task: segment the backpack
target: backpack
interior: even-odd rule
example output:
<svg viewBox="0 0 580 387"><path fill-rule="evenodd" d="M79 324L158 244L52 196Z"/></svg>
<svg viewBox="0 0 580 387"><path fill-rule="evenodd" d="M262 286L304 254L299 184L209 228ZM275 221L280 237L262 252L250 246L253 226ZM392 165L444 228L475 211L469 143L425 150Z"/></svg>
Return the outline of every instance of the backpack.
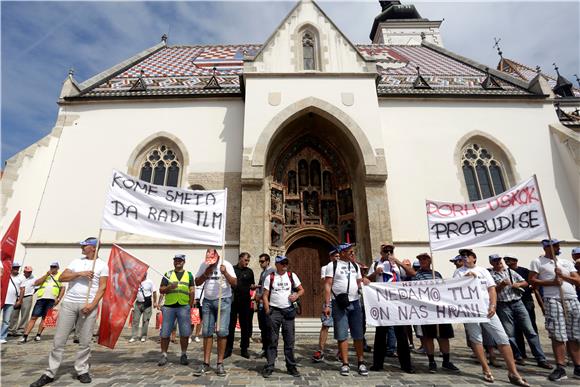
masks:
<svg viewBox="0 0 580 387"><path fill-rule="evenodd" d="M350 285L350 266L351 262L348 262L349 266L348 280L347 291L346 293L335 294L332 288L333 283L331 285L331 292L334 296L337 304L340 308L345 309L350 305L349 297L348 297ZM333 263L333 282L334 280L337 268L338 262L336 259ZM352 263L355 269L357 274L359 270L358 264Z"/></svg>
<svg viewBox="0 0 580 387"><path fill-rule="evenodd" d="M270 283L268 296L268 300L270 300L271 293L276 272L274 271L269 275L270 279ZM296 289L291 270L286 272L290 280L291 284L291 290L292 292ZM299 299L298 299L294 302L294 306L296 310L296 314L300 315L301 313L301 303Z"/></svg>

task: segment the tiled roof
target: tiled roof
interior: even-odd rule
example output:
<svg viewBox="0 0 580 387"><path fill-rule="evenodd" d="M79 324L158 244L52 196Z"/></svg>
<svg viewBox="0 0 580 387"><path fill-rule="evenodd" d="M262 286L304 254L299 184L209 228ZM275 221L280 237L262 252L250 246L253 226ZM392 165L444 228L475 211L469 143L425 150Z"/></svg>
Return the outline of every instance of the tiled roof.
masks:
<svg viewBox="0 0 580 387"><path fill-rule="evenodd" d="M130 97L206 95L241 95L240 76L243 72L243 60L246 55L252 57L260 50L260 45L250 44L246 45L219 45L165 46L109 76L97 81L95 85L89 86L76 98ZM458 57L447 55L448 51L432 48L428 45L414 46L373 45L356 45L363 56L376 62L379 75L378 92L381 96L396 95L452 95L527 96L534 95L521 86L526 83L518 81L508 82L512 78L507 76L502 79L495 79L502 88L496 89L484 89L481 84L488 74L483 70ZM430 87L420 89L413 86L417 76L417 66L419 66L421 75ZM221 88L209 90L205 88L215 72L216 80ZM139 87L132 87L139 82Z"/></svg>

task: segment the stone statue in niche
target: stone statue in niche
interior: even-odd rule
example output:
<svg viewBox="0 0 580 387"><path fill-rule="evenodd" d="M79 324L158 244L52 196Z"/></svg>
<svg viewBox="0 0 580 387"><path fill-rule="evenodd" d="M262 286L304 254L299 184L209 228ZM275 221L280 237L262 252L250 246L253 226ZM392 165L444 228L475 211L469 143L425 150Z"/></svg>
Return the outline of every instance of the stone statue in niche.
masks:
<svg viewBox="0 0 580 387"><path fill-rule="evenodd" d="M315 160L311 162L311 168L310 172L311 176L311 185L317 187L321 186L320 185L320 164Z"/></svg>
<svg viewBox="0 0 580 387"><path fill-rule="evenodd" d="M329 172L324 172L323 175L323 195L331 195L332 193L332 184L330 174Z"/></svg>
<svg viewBox="0 0 580 387"><path fill-rule="evenodd" d="M312 207L312 215L310 216L319 216L319 201L318 192L312 192L310 198L310 203Z"/></svg>
<svg viewBox="0 0 580 387"><path fill-rule="evenodd" d="M300 215L299 204L297 203L288 203L286 204L285 213L285 219L286 225L294 226L298 224L300 221Z"/></svg>
<svg viewBox="0 0 580 387"><path fill-rule="evenodd" d="M282 235L283 229L282 225L279 221L275 220L271 220L271 245L276 246L280 246L282 243Z"/></svg>
<svg viewBox="0 0 580 387"><path fill-rule="evenodd" d="M336 225L336 206L335 202L327 201L322 201L322 221L323 225L328 226L332 226Z"/></svg>
<svg viewBox="0 0 580 387"><path fill-rule="evenodd" d="M290 171L288 174L288 193L292 195L296 195L297 193L296 176L296 172L294 171Z"/></svg>
<svg viewBox="0 0 580 387"><path fill-rule="evenodd" d="M299 163L299 185L302 186L308 186L308 166L306 161L302 159Z"/></svg>
<svg viewBox="0 0 580 387"><path fill-rule="evenodd" d="M282 215L282 207L283 203L282 192L278 190L272 188L271 193L271 213L273 214Z"/></svg>

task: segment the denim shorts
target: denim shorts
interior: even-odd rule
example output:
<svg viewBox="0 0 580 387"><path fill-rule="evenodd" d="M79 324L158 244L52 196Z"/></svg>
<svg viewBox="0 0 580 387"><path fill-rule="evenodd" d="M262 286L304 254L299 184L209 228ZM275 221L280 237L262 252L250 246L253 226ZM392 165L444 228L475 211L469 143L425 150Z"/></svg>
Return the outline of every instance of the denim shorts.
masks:
<svg viewBox="0 0 580 387"><path fill-rule="evenodd" d="M202 337L209 337L213 336L218 314L218 305L219 301L218 299L212 300L206 298L203 302L202 307L202 313L203 317L202 322ZM217 337L227 337L229 333L229 325L232 297L225 298L222 298L221 305L219 332L217 332Z"/></svg>
<svg viewBox="0 0 580 387"><path fill-rule="evenodd" d="M169 338L175 325L175 321L177 321L179 328L179 333L180 337L189 337L191 334L191 326L190 305L184 305L177 307L171 307L163 306L161 310L163 318L160 336L162 338Z"/></svg>
<svg viewBox="0 0 580 387"><path fill-rule="evenodd" d="M37 299L32 312L32 317L40 317L44 318L47 314L49 309L50 309L54 306L55 300L51 299Z"/></svg>
<svg viewBox="0 0 580 387"><path fill-rule="evenodd" d="M330 314L328 317L324 312L324 307L321 316L321 317L322 326L329 327L333 327L332 302L330 305Z"/></svg>
<svg viewBox="0 0 580 387"><path fill-rule="evenodd" d="M348 332L350 328L350 333L353 340L362 340L364 335L363 330L363 314L360 302L360 300L352 301L346 309L342 309L338 307L335 300L332 300L332 314L334 322L334 336L337 341L343 341L348 339Z"/></svg>

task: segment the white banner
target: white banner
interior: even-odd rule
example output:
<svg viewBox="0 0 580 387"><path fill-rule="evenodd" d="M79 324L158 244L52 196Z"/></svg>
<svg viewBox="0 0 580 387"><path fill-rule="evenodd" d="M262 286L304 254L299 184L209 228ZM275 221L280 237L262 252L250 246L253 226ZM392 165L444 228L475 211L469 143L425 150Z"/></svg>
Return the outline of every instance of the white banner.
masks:
<svg viewBox="0 0 580 387"><path fill-rule="evenodd" d="M479 201L467 203L455 203L428 201L426 203L430 244L433 251L457 248L469 248L479 246L499 245L512 242L532 239L547 235L547 230L542 208L541 199L534 176L509 190L497 196Z"/></svg>
<svg viewBox="0 0 580 387"><path fill-rule="evenodd" d="M487 314L489 303L488 291L477 278L469 277L455 278L457 279L377 283L372 283L363 287L366 323L372 326L421 325L451 323L488 322Z"/></svg>
<svg viewBox="0 0 580 387"><path fill-rule="evenodd" d="M106 229L150 236L158 238L183 241L205 245L220 246L224 243L226 216L227 190L201 191L194 191L165 186L154 185L114 170L109 184L110 188L106 200L101 228Z"/></svg>

